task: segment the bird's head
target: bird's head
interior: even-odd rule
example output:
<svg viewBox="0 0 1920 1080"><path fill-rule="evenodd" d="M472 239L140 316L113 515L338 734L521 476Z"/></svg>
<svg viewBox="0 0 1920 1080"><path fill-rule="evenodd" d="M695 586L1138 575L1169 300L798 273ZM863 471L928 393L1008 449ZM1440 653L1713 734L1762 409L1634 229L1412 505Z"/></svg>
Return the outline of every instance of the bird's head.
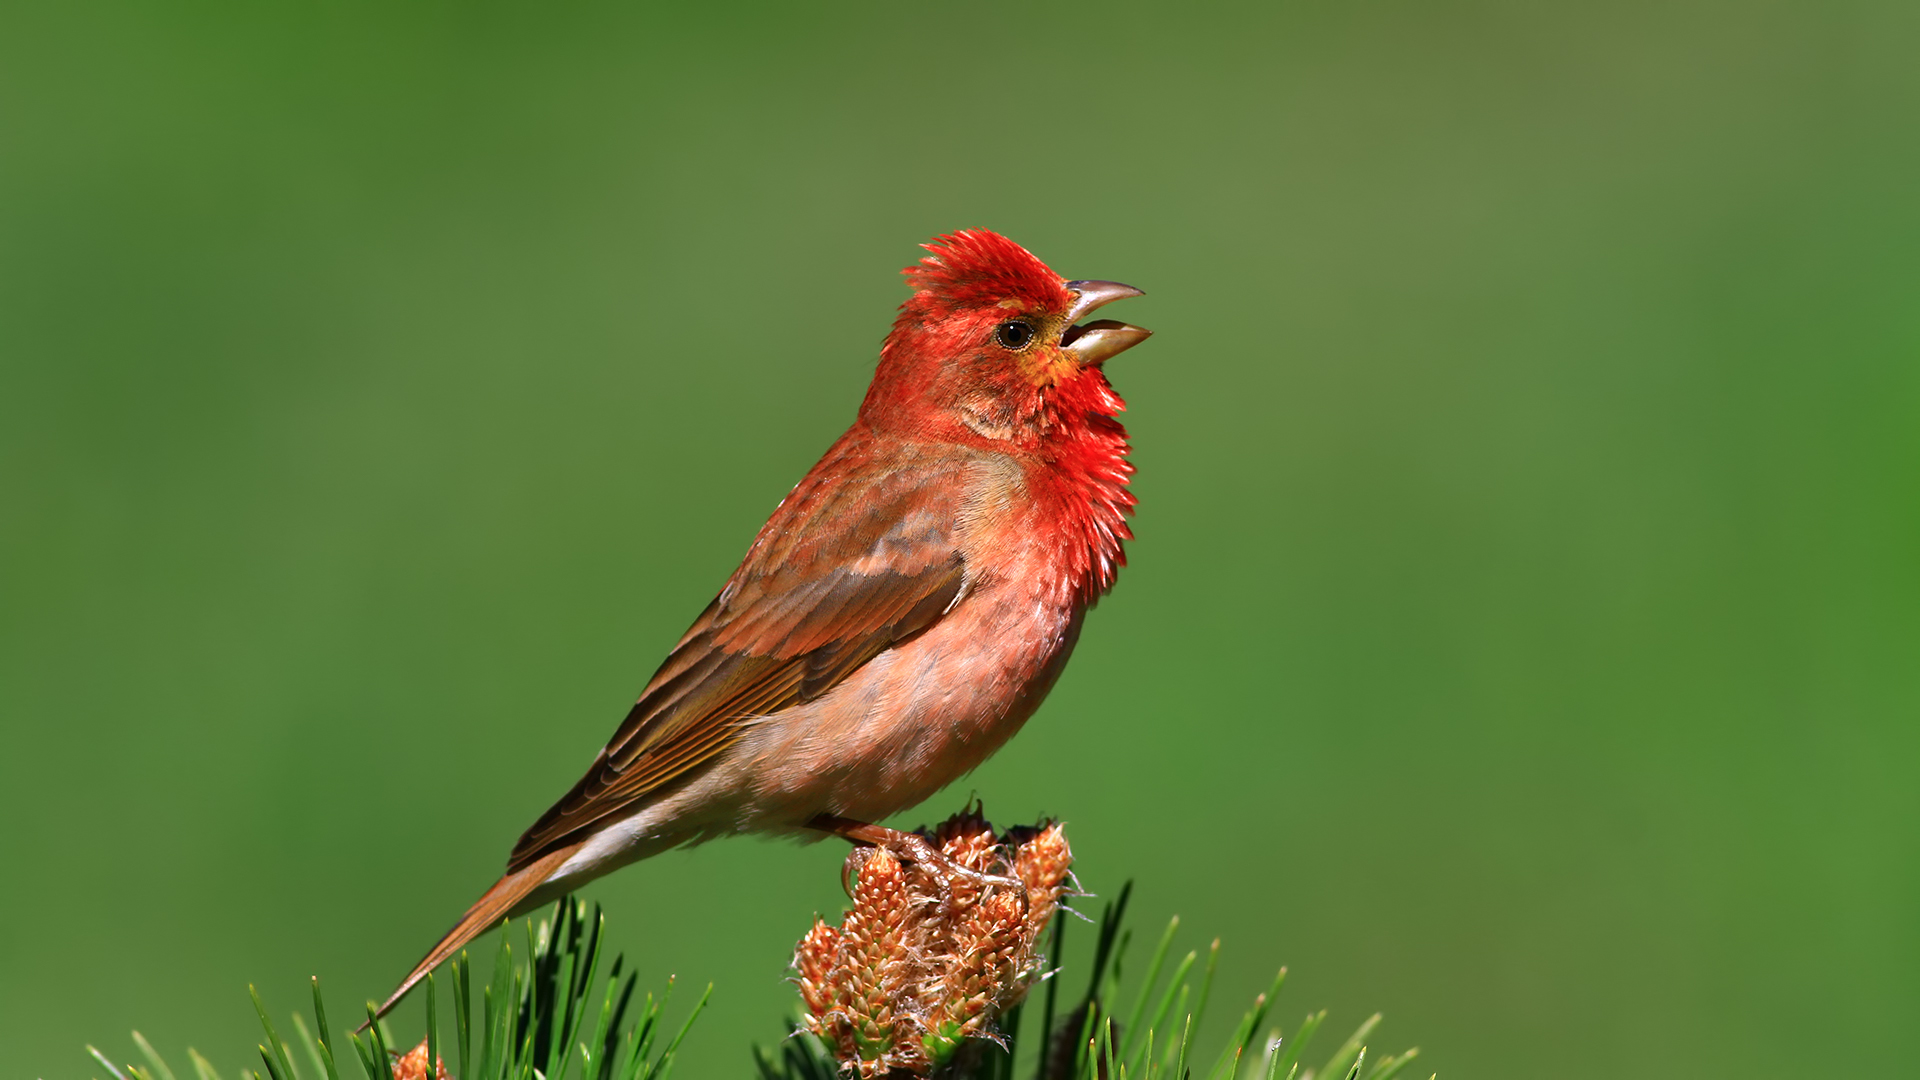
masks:
<svg viewBox="0 0 1920 1080"><path fill-rule="evenodd" d="M1108 281L1065 281L1025 248L990 230L963 230L924 245L930 254L904 272L915 293L903 304L887 341L860 416L874 427L920 437L1031 444L1067 434L1091 417L1109 417L1124 406L1100 370L1106 360L1150 336L1147 330L1110 320L1077 321L1108 302L1142 294L1138 289Z"/></svg>

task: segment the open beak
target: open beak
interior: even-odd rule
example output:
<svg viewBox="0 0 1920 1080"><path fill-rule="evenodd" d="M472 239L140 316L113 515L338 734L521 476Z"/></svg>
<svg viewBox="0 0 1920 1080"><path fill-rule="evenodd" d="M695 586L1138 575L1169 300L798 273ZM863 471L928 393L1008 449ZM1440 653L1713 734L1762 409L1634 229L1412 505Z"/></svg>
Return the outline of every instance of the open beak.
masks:
<svg viewBox="0 0 1920 1080"><path fill-rule="evenodd" d="M1071 325L1061 334L1061 346L1083 365L1096 366L1149 337L1151 331L1113 320L1101 319L1081 325ZM1085 315L1106 304L1117 300L1144 295L1142 290L1116 282L1085 280L1067 282L1065 286L1077 296L1068 313L1068 321L1075 324Z"/></svg>

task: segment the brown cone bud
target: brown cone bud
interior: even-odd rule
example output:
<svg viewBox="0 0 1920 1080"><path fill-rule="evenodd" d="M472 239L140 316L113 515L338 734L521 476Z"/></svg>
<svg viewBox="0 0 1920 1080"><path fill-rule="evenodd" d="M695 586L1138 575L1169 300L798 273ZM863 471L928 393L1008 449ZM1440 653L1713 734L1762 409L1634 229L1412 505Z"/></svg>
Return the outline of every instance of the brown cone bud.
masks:
<svg viewBox="0 0 1920 1080"><path fill-rule="evenodd" d="M429 1050L427 1041L423 1038L421 1042L411 1050L404 1054L396 1056L392 1066L393 1080L427 1080L428 1070L427 1065ZM449 1080L443 1057L436 1062L435 1080Z"/></svg>
<svg viewBox="0 0 1920 1080"><path fill-rule="evenodd" d="M966 1038L999 1039L995 1024L1001 1012L1020 1001L1045 966L1033 948L1069 887L1072 855L1058 823L998 836L976 807L967 809L923 836L945 858L940 866L905 861L884 848L859 849L846 865L852 904L838 929L819 919L796 946L795 979L807 1009L804 1026L832 1047L844 1068L866 1080L902 1073L921 1077L954 1060Z"/></svg>

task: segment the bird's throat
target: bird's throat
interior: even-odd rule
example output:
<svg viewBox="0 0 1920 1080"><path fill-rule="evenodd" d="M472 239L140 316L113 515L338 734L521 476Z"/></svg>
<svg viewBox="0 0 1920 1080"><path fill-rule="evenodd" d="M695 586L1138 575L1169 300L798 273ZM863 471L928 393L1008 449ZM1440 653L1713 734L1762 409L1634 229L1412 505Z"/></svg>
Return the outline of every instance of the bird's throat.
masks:
<svg viewBox="0 0 1920 1080"><path fill-rule="evenodd" d="M1111 589L1120 567L1125 565L1124 542L1133 537L1127 522L1137 500L1127 487L1134 468L1128 460L1127 431L1113 415L1124 409L1124 402L1097 371L1088 371L1056 388L1044 407L1049 414L1042 449L1048 486L1054 491L1068 553L1071 578L1084 603L1090 604Z"/></svg>

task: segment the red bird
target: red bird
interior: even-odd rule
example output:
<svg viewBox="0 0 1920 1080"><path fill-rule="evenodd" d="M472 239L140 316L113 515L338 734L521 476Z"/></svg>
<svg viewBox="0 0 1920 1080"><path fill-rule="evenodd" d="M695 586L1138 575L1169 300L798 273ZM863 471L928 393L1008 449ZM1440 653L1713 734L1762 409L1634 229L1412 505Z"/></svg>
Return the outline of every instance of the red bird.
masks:
<svg viewBox="0 0 1920 1080"><path fill-rule="evenodd" d="M1101 371L1104 361L1150 336L1145 330L1106 319L1075 325L1087 312L1142 291L1109 281L1064 281L1024 248L995 233L971 229L938 238L906 273L914 293L901 307L857 418L774 512L725 586L678 643L584 777L518 840L505 873L416 967L381 1009L382 1014L433 968L504 917L523 913L619 867L678 846L743 832L829 833L894 849L908 859L939 859L918 837L871 824L917 803L979 765L1019 729L1055 683L1074 646L1086 611L1115 582L1133 505L1122 402Z"/></svg>

